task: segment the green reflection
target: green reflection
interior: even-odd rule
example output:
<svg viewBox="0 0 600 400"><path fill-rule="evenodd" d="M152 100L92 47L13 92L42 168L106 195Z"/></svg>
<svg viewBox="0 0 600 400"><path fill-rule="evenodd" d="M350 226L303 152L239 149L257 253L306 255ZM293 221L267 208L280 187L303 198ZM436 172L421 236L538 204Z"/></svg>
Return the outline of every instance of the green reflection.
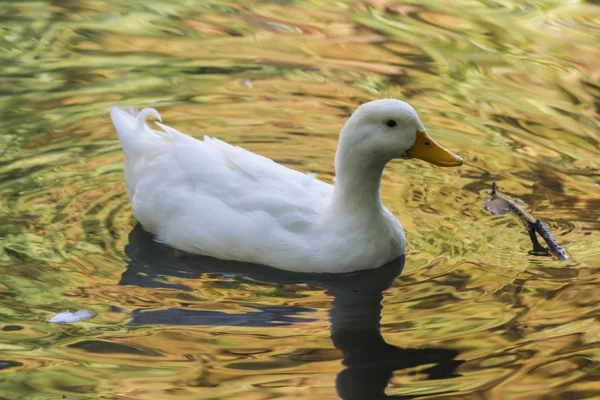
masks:
<svg viewBox="0 0 600 400"><path fill-rule="evenodd" d="M122 155L107 113L110 105L155 106L168 124L198 136L207 133L330 181L338 131L345 118L361 101L395 96L412 102L431 134L465 157L468 164L460 170L440 170L418 163L396 162L385 172L382 196L387 206L401 219L407 232L409 249L404 273L383 297L382 332L388 343L403 347L456 349L465 361L459 377L427 381L419 371L398 371L390 378L387 395L417 395L454 391L457 397L472 395L503 398L520 392L523 397L595 397L598 392L598 280L600 187L598 37L600 10L593 2L533 1L307 1L266 2L85 0L81 1L0 1L0 267L0 319L1 329L0 394L7 399L94 398L105 396L142 399L203 398L213 386L231 399L245 395L304 398L334 398L340 358L330 338L328 315L332 299L321 288L308 285L277 287L225 275L190 281L182 277L163 277L167 287L118 286L128 260L123 250L134 225L122 177ZM135 309L199 308L233 314L248 312L248 304L263 307L293 306L315 311L284 327L182 327L128 324ZM567 248L573 260L566 264L528 256L528 237L512 218L492 216L480 207L493 180L509 195L524 200ZM59 311L90 309L98 316L74 325L49 325L44 322ZM285 375L262 368L271 361L286 366ZM76 345L92 343L108 353L85 351ZM237 361L252 368L239 372L225 367ZM100 344L118 343L120 352ZM182 295L181 284L194 290Z"/></svg>

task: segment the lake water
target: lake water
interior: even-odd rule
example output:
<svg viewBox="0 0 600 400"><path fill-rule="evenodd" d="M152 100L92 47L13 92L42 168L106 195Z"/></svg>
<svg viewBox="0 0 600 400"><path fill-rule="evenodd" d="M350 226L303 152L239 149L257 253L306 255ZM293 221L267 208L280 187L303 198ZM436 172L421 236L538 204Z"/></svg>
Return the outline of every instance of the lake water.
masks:
<svg viewBox="0 0 600 400"><path fill-rule="evenodd" d="M600 68L600 6L597 1L279 1L51 0L53 1L0 1L0 399L367 399L420 397L474 399L600 399ZM467 160L462 168L440 169L419 161L392 161L384 172L383 202L403 222L409 245L407 257L379 270L335 277L283 273L265 268L183 255L155 244L133 219L123 180L121 150L107 111L111 105L157 108L168 125L196 136L215 136L331 182L338 132L346 117L361 102L390 96L411 102L432 136ZM483 208L492 181L509 197L521 199L569 252L570 261L531 256L527 232L512 215L494 216ZM47 324L52 315L67 311L93 310L95 317L72 324Z"/></svg>

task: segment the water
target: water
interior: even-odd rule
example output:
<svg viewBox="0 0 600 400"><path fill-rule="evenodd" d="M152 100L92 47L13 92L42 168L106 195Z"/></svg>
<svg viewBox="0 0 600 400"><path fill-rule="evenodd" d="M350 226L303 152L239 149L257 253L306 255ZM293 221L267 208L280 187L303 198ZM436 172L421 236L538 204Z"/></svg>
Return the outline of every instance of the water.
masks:
<svg viewBox="0 0 600 400"><path fill-rule="evenodd" d="M0 399L172 399L379 398L383 396L445 398L578 399L600 397L600 344L598 259L600 255L599 62L600 7L592 1L339 2L105 1L0 1L0 264ZM338 132L345 118L361 102L384 97L402 98L414 105L431 135L466 159L465 167L441 170L421 162L392 162L384 173L382 199L407 230L409 250L406 258L381 270L342 277L305 276L186 256L157 245L135 225L125 191L120 148L107 113L112 104L157 107L166 123L186 133L212 135L330 181ZM506 195L523 200L547 225L572 258L567 262L531 256L528 235L513 217L492 215L482 207L494 180ZM46 324L57 312L91 309L96 317L73 324Z"/></svg>

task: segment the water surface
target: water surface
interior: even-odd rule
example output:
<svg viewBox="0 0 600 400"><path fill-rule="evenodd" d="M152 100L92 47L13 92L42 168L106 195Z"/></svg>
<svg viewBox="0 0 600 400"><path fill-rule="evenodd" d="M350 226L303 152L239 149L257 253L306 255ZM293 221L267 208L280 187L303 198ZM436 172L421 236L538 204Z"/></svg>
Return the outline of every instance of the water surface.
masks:
<svg viewBox="0 0 600 400"><path fill-rule="evenodd" d="M78 1L0 1L0 267L0 398L7 399L276 399L380 398L384 396L443 398L579 399L600 396L600 344L598 260L600 256L600 72L600 7L594 1L285 1ZM398 97L413 104L431 135L467 160L462 168L440 169L419 161L392 161L384 174L382 200L406 227L409 251L405 259L380 271L338 278L281 274L265 268L184 256L157 245L135 224L125 190L119 144L107 113L111 105L158 108L166 124L196 136L210 134L331 182L338 132L346 117L360 103L381 97ZM529 238L514 217L492 215L481 207L494 180L505 194L522 200L547 225L572 258L567 262L529 255ZM70 326L45 323L59 311L92 309L97 316Z"/></svg>

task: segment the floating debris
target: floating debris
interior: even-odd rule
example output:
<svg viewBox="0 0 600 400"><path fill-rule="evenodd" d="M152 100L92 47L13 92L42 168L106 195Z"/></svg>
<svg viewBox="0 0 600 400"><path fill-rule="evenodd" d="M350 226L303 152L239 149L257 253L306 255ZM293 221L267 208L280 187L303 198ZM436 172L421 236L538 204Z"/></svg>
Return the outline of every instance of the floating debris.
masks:
<svg viewBox="0 0 600 400"><path fill-rule="evenodd" d="M504 199L498 198L492 198L494 199L489 199L484 203L484 207L489 211L497 215L504 215L510 211L510 207L508 201Z"/></svg>
<svg viewBox="0 0 600 400"><path fill-rule="evenodd" d="M50 323L64 324L65 323L74 323L94 317L95 313L89 310L80 310L74 313L68 311L59 313L55 315L47 321Z"/></svg>
<svg viewBox="0 0 600 400"><path fill-rule="evenodd" d="M241 84L249 88L253 88L253 85L251 81L249 80L243 80L242 79Z"/></svg>
<svg viewBox="0 0 600 400"><path fill-rule="evenodd" d="M497 191L497 186L495 182L492 185L491 198L484 203L484 207L495 214L499 215L503 215L510 211L518 217L526 227L533 246L532 254L537 255L548 255L548 250L541 245L537 238L536 233L540 235L548 245L550 252L560 260L568 260L568 256L564 248L560 247L550 233L544 224L522 208L518 203L505 197Z"/></svg>

